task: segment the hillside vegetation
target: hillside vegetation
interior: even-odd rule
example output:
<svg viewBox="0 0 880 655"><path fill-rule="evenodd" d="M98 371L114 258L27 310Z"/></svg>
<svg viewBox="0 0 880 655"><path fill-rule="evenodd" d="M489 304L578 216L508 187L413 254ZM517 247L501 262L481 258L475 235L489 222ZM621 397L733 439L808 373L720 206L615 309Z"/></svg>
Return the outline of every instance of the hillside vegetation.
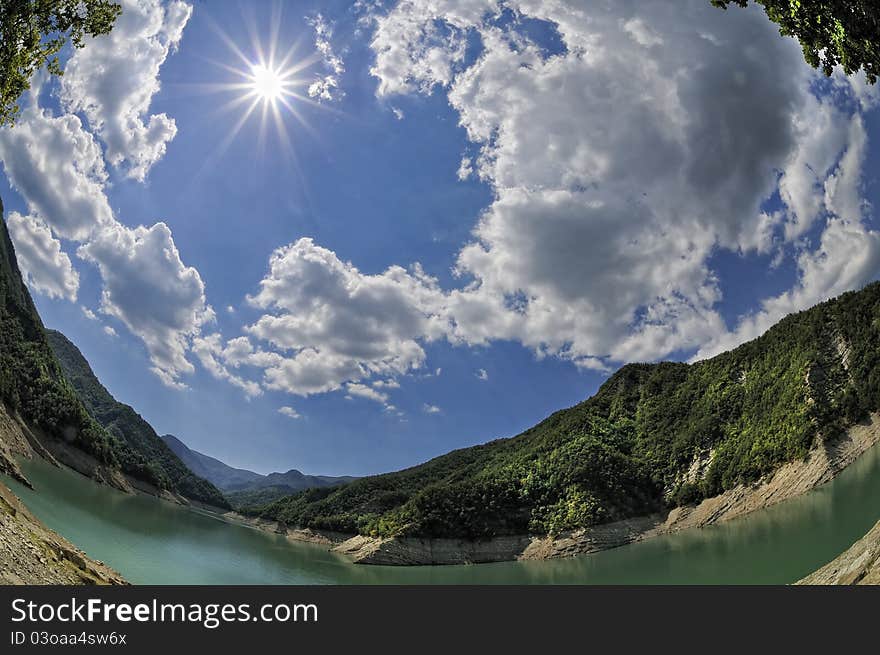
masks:
<svg viewBox="0 0 880 655"><path fill-rule="evenodd" d="M129 472L149 476L145 462L141 462L125 445L112 438L88 413L65 378L47 340L42 323L19 271L12 243L4 221L0 221L0 341L0 400L14 413L49 437L67 442L94 456L102 463L117 467L127 462Z"/></svg>
<svg viewBox="0 0 880 655"><path fill-rule="evenodd" d="M521 533L550 534L646 514L713 496L738 484L756 481L786 462L804 457L816 442L836 438L845 428L880 407L880 282L784 319L760 338L711 359L695 363L632 364L619 369L589 400L555 414L518 436L460 450L403 471L361 479L340 488L309 490L251 511L266 518L285 521L288 525L380 536L409 535L478 538Z"/></svg>
<svg viewBox="0 0 880 655"><path fill-rule="evenodd" d="M194 474L156 433L152 426L128 405L118 402L99 381L79 349L60 332L53 330L46 330L48 341L61 366L63 372L91 416L99 423L118 441L127 444L132 452L146 464L150 481L163 489L174 491L186 497L224 508L229 506L223 495L211 482Z"/></svg>
<svg viewBox="0 0 880 655"><path fill-rule="evenodd" d="M75 385L68 381L64 369L53 351L49 338L22 278L5 222L0 220L0 400L10 412L20 418L43 437L65 443L89 454L99 462L162 489L177 492L188 497L224 507L229 505L215 487L191 474L155 434L147 424L129 408L116 403L91 373L86 362L85 368L93 381L81 385L87 403L82 400ZM80 358L78 350L67 342Z"/></svg>

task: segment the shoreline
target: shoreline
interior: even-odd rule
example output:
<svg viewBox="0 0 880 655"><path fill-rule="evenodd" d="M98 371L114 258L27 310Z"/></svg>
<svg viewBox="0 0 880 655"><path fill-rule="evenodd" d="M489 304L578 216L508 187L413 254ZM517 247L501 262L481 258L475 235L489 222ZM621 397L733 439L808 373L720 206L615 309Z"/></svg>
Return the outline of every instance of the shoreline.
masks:
<svg viewBox="0 0 880 655"><path fill-rule="evenodd" d="M880 441L880 414L874 413L864 422L850 427L843 436L832 442L816 444L804 459L784 464L772 475L752 485L741 485L695 505L676 507L667 513L637 517L553 536L521 535L501 536L481 541L447 538L393 537L379 538L281 526L277 522L243 515L233 511L218 515L224 520L286 537L290 541L318 544L346 557L355 564L407 566L472 564L522 560L543 560L584 555L679 531L698 528L735 519L806 493L828 482Z"/></svg>

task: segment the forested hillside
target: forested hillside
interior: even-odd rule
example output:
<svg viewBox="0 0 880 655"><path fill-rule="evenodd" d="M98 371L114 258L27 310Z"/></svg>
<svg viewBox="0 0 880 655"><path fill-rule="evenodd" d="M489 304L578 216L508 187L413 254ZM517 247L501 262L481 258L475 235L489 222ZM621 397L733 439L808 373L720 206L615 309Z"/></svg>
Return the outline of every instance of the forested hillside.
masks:
<svg viewBox="0 0 880 655"><path fill-rule="evenodd" d="M96 457L102 463L123 468L131 473L148 478L150 474L145 462L140 461L126 446L114 439L94 421L80 402L71 386L66 381L60 366L49 345L39 316L21 276L5 221L0 221L0 342L0 398L7 408L50 438L65 441Z"/></svg>
<svg viewBox="0 0 880 655"><path fill-rule="evenodd" d="M560 411L518 436L460 450L403 471L361 479L338 489L307 490L253 512L297 526L366 534L477 537L522 533L547 534L641 515L710 497L741 483L753 482L791 460L804 457L817 440L835 439L848 426L880 407L880 282L784 319L760 338L711 359L695 363L628 364L613 375L593 397L569 409Z"/></svg>
<svg viewBox="0 0 880 655"><path fill-rule="evenodd" d="M82 386L90 391L85 404L65 375L64 369L53 351L49 338L21 276L5 221L0 221L0 354L0 399L11 413L16 414L44 437L66 443L91 455L102 463L162 489L178 492L185 496L224 507L229 505L213 485L190 473L158 437L150 438L151 429L129 408L117 407L118 416L113 421L112 396L102 397L97 387L106 392L97 380ZM109 430L100 424L106 419Z"/></svg>
<svg viewBox="0 0 880 655"><path fill-rule="evenodd" d="M186 497L220 507L229 507L222 493L211 483L193 473L157 434L150 424L129 406L119 402L111 395L94 374L89 364L77 347L58 331L46 330L48 341L58 360L65 376L90 414L117 440L128 445L130 449L145 461L150 472L150 479L161 488L175 491Z"/></svg>

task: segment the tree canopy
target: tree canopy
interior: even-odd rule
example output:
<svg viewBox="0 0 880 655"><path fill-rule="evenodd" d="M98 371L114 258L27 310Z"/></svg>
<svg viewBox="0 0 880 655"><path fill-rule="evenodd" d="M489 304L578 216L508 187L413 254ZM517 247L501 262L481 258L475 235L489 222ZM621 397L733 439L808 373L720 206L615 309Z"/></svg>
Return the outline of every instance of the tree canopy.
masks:
<svg viewBox="0 0 880 655"><path fill-rule="evenodd" d="M97 36L109 33L121 11L121 6L109 0L0 0L0 126L13 123L20 110L18 101L22 94L29 89L31 76L45 64L49 72L56 75L62 75L58 54L68 41L75 47L82 47L85 36Z"/></svg>
<svg viewBox="0 0 880 655"><path fill-rule="evenodd" d="M779 25L780 34L797 38L802 46L805 60L812 66L821 70L829 76L838 64L848 76L864 69L869 83L875 84L880 66L880 4L875 0L754 0L762 5L768 17ZM713 5L725 9L732 3L745 8L750 0L712 0Z"/></svg>

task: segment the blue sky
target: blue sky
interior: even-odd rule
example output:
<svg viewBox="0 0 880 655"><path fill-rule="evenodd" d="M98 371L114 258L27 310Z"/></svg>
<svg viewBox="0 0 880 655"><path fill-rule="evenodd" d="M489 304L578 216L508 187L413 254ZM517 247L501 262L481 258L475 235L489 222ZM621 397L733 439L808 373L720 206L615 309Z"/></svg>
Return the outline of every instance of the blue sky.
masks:
<svg viewBox="0 0 880 655"><path fill-rule="evenodd" d="M757 335L783 315L879 277L880 239L872 206L877 203L876 93L858 78L821 80L803 63L796 43L781 39L760 11L716 11L699 2L598 4L586 18L575 3L543 8L527 2L283 3L276 31L280 52L297 43L290 65L312 61L296 73L292 111L277 104L291 145L256 110L224 148L246 105L221 109L244 94L248 67L228 44L256 63L255 41L271 44L273 6L126 0L118 33L75 54L64 81L44 81L15 128L0 133L1 195L43 320L75 341L112 394L141 413L161 433L172 432L195 449L260 472L297 468L310 473L361 475L400 468L459 447L518 433L552 412L588 397L621 362L710 355ZM74 160L81 163L61 171L40 162ZM739 61L730 56L746 38L752 45ZM324 98L313 85L333 78Z"/></svg>

